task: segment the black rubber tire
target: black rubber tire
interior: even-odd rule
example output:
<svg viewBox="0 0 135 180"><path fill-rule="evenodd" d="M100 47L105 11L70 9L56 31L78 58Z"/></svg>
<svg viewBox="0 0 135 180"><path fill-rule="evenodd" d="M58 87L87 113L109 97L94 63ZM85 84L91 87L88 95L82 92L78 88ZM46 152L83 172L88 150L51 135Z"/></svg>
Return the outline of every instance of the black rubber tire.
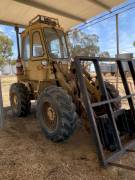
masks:
<svg viewBox="0 0 135 180"><path fill-rule="evenodd" d="M11 85L10 90L10 102L13 114L18 117L23 117L27 116L30 112L31 103L30 102L30 94L27 87L24 84L20 83L15 83ZM15 108L13 106L13 100L14 102L13 98L15 98L12 96L16 95L17 99L17 103L18 102L16 107L17 107L15 111Z"/></svg>
<svg viewBox="0 0 135 180"><path fill-rule="evenodd" d="M60 142L66 140L72 135L75 130L76 126L76 122L77 116L75 109L75 105L73 104L72 99L66 92L66 91L59 87L53 85L51 86L46 88L43 93L42 93L38 99L37 106L37 117L40 123L40 125L46 137L54 142ZM44 103L50 103L53 108L54 108L58 118L57 119L57 127L52 131L49 130L44 120L42 109L44 105Z"/></svg>
<svg viewBox="0 0 135 180"><path fill-rule="evenodd" d="M115 87L115 86L107 81L105 81L106 88L110 98L116 98L120 97L119 92ZM121 107L121 100L119 100L112 103L112 108L115 110L119 110Z"/></svg>

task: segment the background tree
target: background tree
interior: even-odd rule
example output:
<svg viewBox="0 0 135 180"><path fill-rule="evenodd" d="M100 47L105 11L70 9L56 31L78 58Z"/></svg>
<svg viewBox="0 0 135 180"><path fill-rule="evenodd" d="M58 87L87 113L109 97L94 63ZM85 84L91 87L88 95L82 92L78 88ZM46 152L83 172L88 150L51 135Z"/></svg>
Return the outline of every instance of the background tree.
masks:
<svg viewBox="0 0 135 180"><path fill-rule="evenodd" d="M13 43L13 41L7 36L2 32L0 32L0 68L2 68L6 63L10 63L11 56L13 55L12 49Z"/></svg>
<svg viewBox="0 0 135 180"><path fill-rule="evenodd" d="M79 56L94 56L98 55L100 49L98 45L99 39L99 37L97 35L93 34L92 35L84 33L85 32L78 31L80 32L76 31L74 31L70 33L69 40L69 46L70 52L72 57Z"/></svg>
<svg viewBox="0 0 135 180"><path fill-rule="evenodd" d="M12 66L16 65L16 59L15 61L14 59L10 61L10 63Z"/></svg>
<svg viewBox="0 0 135 180"><path fill-rule="evenodd" d="M99 57L103 57L108 58L110 57L110 55L108 51L103 51L105 52L101 52L99 55Z"/></svg>

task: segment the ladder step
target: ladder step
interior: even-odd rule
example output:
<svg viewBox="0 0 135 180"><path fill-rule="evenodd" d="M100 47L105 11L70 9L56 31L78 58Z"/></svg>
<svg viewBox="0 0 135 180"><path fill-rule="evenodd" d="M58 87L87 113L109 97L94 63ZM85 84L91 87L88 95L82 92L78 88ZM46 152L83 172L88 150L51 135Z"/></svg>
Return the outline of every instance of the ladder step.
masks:
<svg viewBox="0 0 135 180"><path fill-rule="evenodd" d="M135 152L135 150L133 149L128 149L125 151L130 152Z"/></svg>
<svg viewBox="0 0 135 180"><path fill-rule="evenodd" d="M109 165L121 168L133 171L135 171L135 167L130 166L116 163L109 162Z"/></svg>

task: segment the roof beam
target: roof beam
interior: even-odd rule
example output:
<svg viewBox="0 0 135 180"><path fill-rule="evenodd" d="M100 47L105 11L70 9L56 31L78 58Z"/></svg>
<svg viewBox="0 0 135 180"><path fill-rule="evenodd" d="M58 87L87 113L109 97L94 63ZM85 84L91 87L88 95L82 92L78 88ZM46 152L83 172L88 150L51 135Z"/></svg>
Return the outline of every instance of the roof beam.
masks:
<svg viewBox="0 0 135 180"><path fill-rule="evenodd" d="M31 0L13 0L13 1L23 4L28 5L28 6L43 10L53 13L58 15L63 16L67 18L72 19L77 21L82 22L86 21L86 19L80 17L69 13L55 8L42 3Z"/></svg>
<svg viewBox="0 0 135 180"><path fill-rule="evenodd" d="M93 2L92 3L97 5L109 11L111 10L111 7L104 3L99 0L88 0L89 2Z"/></svg>
<svg viewBox="0 0 135 180"><path fill-rule="evenodd" d="M0 25L14 26L16 26L20 28L25 28L26 26L22 24L18 24L13 22L5 21L4 21L0 19Z"/></svg>

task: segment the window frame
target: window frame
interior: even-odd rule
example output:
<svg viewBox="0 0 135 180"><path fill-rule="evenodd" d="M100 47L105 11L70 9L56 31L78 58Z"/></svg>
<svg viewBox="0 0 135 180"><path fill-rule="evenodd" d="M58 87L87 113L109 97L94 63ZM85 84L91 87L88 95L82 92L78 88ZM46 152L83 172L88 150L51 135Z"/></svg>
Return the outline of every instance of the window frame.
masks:
<svg viewBox="0 0 135 180"><path fill-rule="evenodd" d="M44 57L45 53L43 44L41 36L41 34L40 30L36 30L32 32L32 37L31 50L31 57L35 59L37 58ZM43 53L41 56L33 56L33 38L35 33L38 33L39 35L42 47Z"/></svg>

